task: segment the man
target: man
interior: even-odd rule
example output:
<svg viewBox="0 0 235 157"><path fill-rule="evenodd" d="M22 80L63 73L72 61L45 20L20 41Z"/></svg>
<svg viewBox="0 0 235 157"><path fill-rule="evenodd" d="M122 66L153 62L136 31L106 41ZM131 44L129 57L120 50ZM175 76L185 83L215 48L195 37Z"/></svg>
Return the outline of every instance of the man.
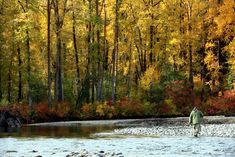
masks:
<svg viewBox="0 0 235 157"><path fill-rule="evenodd" d="M195 107L194 108L190 114L189 120L189 124L192 125L193 125L193 133L194 137L198 137L199 133L200 135L201 127L200 125L203 121L203 116L202 112Z"/></svg>

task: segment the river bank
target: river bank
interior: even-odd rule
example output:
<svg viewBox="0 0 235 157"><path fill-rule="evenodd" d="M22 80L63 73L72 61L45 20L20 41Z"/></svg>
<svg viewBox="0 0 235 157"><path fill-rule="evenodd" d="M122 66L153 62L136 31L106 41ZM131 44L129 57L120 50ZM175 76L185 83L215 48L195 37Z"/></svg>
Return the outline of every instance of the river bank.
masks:
<svg viewBox="0 0 235 157"><path fill-rule="evenodd" d="M61 122L33 124L26 127L30 130L34 129L43 131L42 127L49 128L43 133L47 133L53 128L58 131L59 128L67 128L71 132L81 132L83 127L87 128L104 126L118 126L118 128L114 127L110 130L100 130L98 129L88 137L82 137L78 136L66 137L62 134L65 132L59 132L61 136L46 136L42 134L35 136L14 137L10 136L0 138L0 156L7 157L23 156L36 157L48 157L52 156L59 157L139 157L167 157L171 156L178 157L209 157L220 156L233 157L235 153L235 145L234 141L235 135L235 117L230 117L219 116L215 117L205 117L206 126L202 125L202 133L199 138L192 137L191 133L192 129L188 124L188 117L168 118L135 119L123 120L86 121ZM54 135L56 132L50 132L49 135ZM74 128L70 126L79 126Z"/></svg>
<svg viewBox="0 0 235 157"><path fill-rule="evenodd" d="M126 126L144 126L149 127L147 126L164 125L187 125L188 123L188 117L176 117L174 118L156 118L136 119L126 119L106 120L92 120L72 121L65 121L57 122L39 123L29 124L26 126L63 126L82 125L107 125ZM205 124L235 124L235 117L217 116L205 116L204 119Z"/></svg>

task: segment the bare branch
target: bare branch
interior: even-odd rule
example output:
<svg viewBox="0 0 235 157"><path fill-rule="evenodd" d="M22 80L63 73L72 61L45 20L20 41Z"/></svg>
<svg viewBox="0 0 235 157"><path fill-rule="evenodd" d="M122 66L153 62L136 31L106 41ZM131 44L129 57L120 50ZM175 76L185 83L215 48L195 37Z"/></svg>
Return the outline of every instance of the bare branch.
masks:
<svg viewBox="0 0 235 157"><path fill-rule="evenodd" d="M18 2L23 10L24 14L26 12L25 8L20 0L18 0Z"/></svg>
<svg viewBox="0 0 235 157"><path fill-rule="evenodd" d="M153 8L154 7L161 3L163 0L159 0L157 3L153 4Z"/></svg>
<svg viewBox="0 0 235 157"><path fill-rule="evenodd" d="M102 6L100 10L99 16L101 16L102 11L104 7L105 1L106 0L103 0L101 6Z"/></svg>
<svg viewBox="0 0 235 157"><path fill-rule="evenodd" d="M150 5L144 0L143 1L146 7L148 7Z"/></svg>
<svg viewBox="0 0 235 157"><path fill-rule="evenodd" d="M60 23L60 27L62 27L66 13L70 10L67 9L67 0L64 0L63 8L63 12Z"/></svg>

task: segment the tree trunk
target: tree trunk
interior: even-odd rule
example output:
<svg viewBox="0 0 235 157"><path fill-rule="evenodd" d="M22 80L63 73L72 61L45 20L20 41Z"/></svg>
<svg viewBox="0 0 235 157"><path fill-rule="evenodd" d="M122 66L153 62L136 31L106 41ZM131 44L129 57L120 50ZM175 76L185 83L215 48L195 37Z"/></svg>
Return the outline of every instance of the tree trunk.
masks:
<svg viewBox="0 0 235 157"><path fill-rule="evenodd" d="M96 14L97 22L96 26L97 28L96 32L97 42L97 47L98 63L98 72L97 76L98 74L97 79L97 98L98 102L101 102L102 100L102 77L103 77L102 75L103 71L102 73L101 63L102 57L100 53L100 29L99 31L100 27L99 22L100 18L99 13L99 0L96 0Z"/></svg>
<svg viewBox="0 0 235 157"><path fill-rule="evenodd" d="M18 72L19 77L18 84L18 99L17 100L19 104L22 99L22 74L21 70L22 66L21 53L21 51L19 47L17 48L18 58L18 69L19 67Z"/></svg>
<svg viewBox="0 0 235 157"><path fill-rule="evenodd" d="M2 69L1 71L2 68L0 64L0 102L2 99L2 94L3 96L2 89Z"/></svg>
<svg viewBox="0 0 235 157"><path fill-rule="evenodd" d="M2 68L3 64L3 55L0 53L0 101L1 101L3 97L2 82L2 72L3 66ZM0 35L0 39L2 36L3 23L1 20L0 25L0 32L1 30ZM0 8L0 15L4 14L3 13L3 8L4 2L3 0ZM1 52L2 52L2 46L3 44L1 40L0 43L0 52Z"/></svg>
<svg viewBox="0 0 235 157"><path fill-rule="evenodd" d="M143 42L141 31L139 27L137 25L137 28L136 28L138 32L138 39L134 39L135 46L137 50L138 54L139 64L140 68L140 72L138 72L138 76L139 74L141 75L146 71L147 65L146 65L147 63L146 50L147 49L143 47L147 45L142 44L144 43ZM132 5L130 6L132 13L132 15L136 24L138 23L134 10L132 6ZM138 71L138 67L136 70Z"/></svg>
<svg viewBox="0 0 235 157"><path fill-rule="evenodd" d="M75 56L76 72L76 79L77 95L76 106L78 106L79 97L80 89L80 74L79 63L78 50L77 45L76 30L76 22L75 15L75 11L74 11L75 9L73 8L73 15L72 13L73 24L72 28L73 34L73 40L74 52Z"/></svg>
<svg viewBox="0 0 235 157"><path fill-rule="evenodd" d="M115 18L114 39L114 46L112 58L112 67L113 65L112 70L112 104L115 104L116 98L117 79L118 65L118 36L118 28L119 30L118 21L118 12L120 3L119 0L116 0L115 9Z"/></svg>
<svg viewBox="0 0 235 157"><path fill-rule="evenodd" d="M104 9L104 29L103 27L104 31L104 51L103 58L102 62L103 60L102 76L103 74L101 82L102 92L103 90L104 74L105 73L107 73L108 69L108 59L109 53L108 53L109 51L107 37L107 16L106 5L104 1L104 7L103 5ZM110 85L109 87L111 87ZM103 96L103 93L102 94Z"/></svg>
<svg viewBox="0 0 235 157"><path fill-rule="evenodd" d="M139 37L139 44L140 44L138 52L139 59L141 71L141 74L145 72L144 61L144 50L143 41L140 28L138 27L137 26Z"/></svg>
<svg viewBox="0 0 235 157"><path fill-rule="evenodd" d="M51 60L51 40L50 36L51 32L50 34L51 29L50 31L51 17L51 1L49 0L47 2L47 17L48 15L47 20L47 39L48 37L47 44L47 54L48 70L48 107L51 108L51 73L50 69L52 68L50 68Z"/></svg>
<svg viewBox="0 0 235 157"><path fill-rule="evenodd" d="M130 54L129 53L129 58L128 73L128 80L127 78L128 84L128 98L130 98L131 94L131 70L132 56L132 38L130 42L129 52Z"/></svg>
<svg viewBox="0 0 235 157"><path fill-rule="evenodd" d="M206 80L206 66L204 60L205 58L206 44L208 33L208 28L205 23L205 21L203 21L203 29L204 31L202 33L202 43L203 43L202 47L200 51L201 62L200 66L201 80L202 84L201 87L201 93L200 97L201 103L202 105L206 100L206 96L204 95L208 93L205 92L208 92L205 84Z"/></svg>
<svg viewBox="0 0 235 157"><path fill-rule="evenodd" d="M193 61L192 56L192 52L193 54L192 50L192 46L193 45L189 44L189 60L190 64L188 65L190 65L189 70L189 80L191 92L191 105L194 106L195 106L195 101L194 86L193 71L193 63L192 59Z"/></svg>
<svg viewBox="0 0 235 157"><path fill-rule="evenodd" d="M3 57L2 59L2 53L0 53L0 102L3 97L2 83L2 70L3 62L2 64L3 59L2 61ZM1 47L0 45L0 52L2 52Z"/></svg>
<svg viewBox="0 0 235 157"><path fill-rule="evenodd" d="M205 98L204 96L205 92L205 87L204 89L205 85L205 67L204 69L205 65L204 61L205 55L205 42L203 47L204 48L202 48L200 53L201 61L200 67L201 79L202 84L201 87L201 93L200 98L201 104L204 102Z"/></svg>
<svg viewBox="0 0 235 157"><path fill-rule="evenodd" d="M55 0L54 5L55 20L56 32L56 46L57 50L56 65L56 71L55 88L55 100L58 101L64 101L63 85L62 74L61 54L61 31L62 23L61 18L59 14L59 5L58 0Z"/></svg>
<svg viewBox="0 0 235 157"><path fill-rule="evenodd" d="M11 75L12 63L13 61L12 60L13 52L12 52L10 60L10 63L8 71L8 95L7 99L8 97L8 102L11 103L11 95L12 81Z"/></svg>
<svg viewBox="0 0 235 157"><path fill-rule="evenodd" d="M154 28L153 24L154 20L154 15L155 14L151 13L151 18L150 33L150 57L149 61L150 59L150 64L154 63L153 62L153 56L154 58L153 53L153 49L154 35ZM151 5L153 8L153 0L151 0Z"/></svg>
<svg viewBox="0 0 235 157"><path fill-rule="evenodd" d="M29 40L30 42L29 35L28 26L26 29L26 45L27 61L27 78L28 90L27 88L28 92L28 104L30 109L32 109L32 104L31 89L31 64L30 62L31 58L30 49L30 45ZM28 12L28 0L26 0L26 8ZM26 18L28 18L27 16Z"/></svg>
<svg viewBox="0 0 235 157"><path fill-rule="evenodd" d="M94 53L92 55L92 63L91 61L92 67L92 74L91 79L92 77L92 81L91 84L92 82L91 89L91 100L92 104L94 104L95 98L95 90L96 82L95 84L96 74L96 64L95 66L96 62L96 56L95 58L96 54L95 53L96 49L94 48L95 38L95 33L94 35L95 31L95 25L92 25L92 43L93 47L92 45L92 51L90 52Z"/></svg>
<svg viewBox="0 0 235 157"><path fill-rule="evenodd" d="M107 15L106 8L106 4L104 4L104 60L103 69L107 71L108 69L108 47L107 38L106 40L107 36Z"/></svg>
<svg viewBox="0 0 235 157"><path fill-rule="evenodd" d="M2 99L2 94L3 96L2 89L2 76L1 72L2 74L1 68L0 66L0 102Z"/></svg>
<svg viewBox="0 0 235 157"><path fill-rule="evenodd" d="M88 47L88 56L87 56L88 58L87 69L85 81L85 89L86 93L85 98L86 96L86 102L89 103L90 101L90 72L91 56L91 35L92 31L91 20L92 16L91 18L92 9L91 0L89 0L89 16L88 31L87 41Z"/></svg>
<svg viewBox="0 0 235 157"><path fill-rule="evenodd" d="M192 56L193 58L192 45L192 40L191 42L188 38L188 43L189 59L189 82L191 93L191 105L194 106L195 106L195 98L194 87L193 72L193 60ZM189 37L192 33L192 27L191 20L192 16L191 18L192 14L192 5L189 1L187 6L188 8L188 31Z"/></svg>
<svg viewBox="0 0 235 157"><path fill-rule="evenodd" d="M15 23L13 23L13 29L12 27L13 34L12 47L12 51L10 53L9 62L10 60L9 66L7 79L8 77L7 85L8 83L7 90L7 99L10 104L12 100L12 94L11 96L12 90L11 92L12 88L12 71L13 59L15 48Z"/></svg>
<svg viewBox="0 0 235 157"><path fill-rule="evenodd" d="M27 28L26 32L26 36L27 34L26 39L26 43L27 59L27 75L28 91L28 104L30 109L32 109L32 104L31 89L31 80L30 82L31 74L31 69L30 58L31 60L30 54L30 50L29 37L29 33Z"/></svg>
<svg viewBox="0 0 235 157"><path fill-rule="evenodd" d="M179 56L183 58L184 59L186 59L182 57L184 57L184 53L186 51L182 48L184 47L183 42L184 44L183 40L183 36L185 32L184 29L184 22L183 24L184 20L183 22L184 18L183 11L180 11L180 16L179 17L180 19L179 20L180 26L179 30L181 42L179 44ZM180 9L183 10L183 4L184 6L183 1L184 0L180 0L180 4L178 5L180 5Z"/></svg>
<svg viewBox="0 0 235 157"><path fill-rule="evenodd" d="M12 95L11 97L12 83L12 71L13 59L12 59L14 55L15 47L15 35L14 30L15 32L14 28L14 24L13 27L13 38L12 51L10 55L10 62L8 72L8 87L7 91L8 89L7 94L8 94L7 97L8 102L11 103Z"/></svg>
<svg viewBox="0 0 235 157"><path fill-rule="evenodd" d="M150 29L150 64L154 63L153 62L153 27L151 24Z"/></svg>

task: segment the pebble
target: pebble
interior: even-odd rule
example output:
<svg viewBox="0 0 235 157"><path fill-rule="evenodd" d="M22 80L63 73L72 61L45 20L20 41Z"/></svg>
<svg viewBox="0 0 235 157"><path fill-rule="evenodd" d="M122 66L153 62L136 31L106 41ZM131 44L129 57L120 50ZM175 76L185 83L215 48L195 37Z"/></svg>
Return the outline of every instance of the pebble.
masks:
<svg viewBox="0 0 235 157"><path fill-rule="evenodd" d="M104 150L99 151L95 153L88 153L88 151L84 150L79 151L81 152L73 152L67 155L66 157L124 157L122 153L121 152L117 153L113 153L112 151L112 153L103 151Z"/></svg>
<svg viewBox="0 0 235 157"><path fill-rule="evenodd" d="M125 135L142 135L146 136L147 135L152 136L150 135L166 136L171 136L169 137L176 136L191 136L192 134L192 126L155 126L153 127L134 127L130 128L116 129L114 130L114 134ZM230 137L234 138L235 136L235 124L204 124L206 125L201 125L201 135L199 136L214 137Z"/></svg>
<svg viewBox="0 0 235 157"><path fill-rule="evenodd" d="M159 137L164 137L185 136L192 136L192 130L193 132L192 126L184 125L174 126L170 125L162 126L142 127L131 127L120 129L115 129L112 134L115 135L136 135L151 136L156 135ZM200 136L209 137L228 137L235 138L235 125L234 123L232 124L207 124L201 125L201 132ZM104 150L100 150L100 151L91 153L84 149L83 149L78 152L73 152L67 155L66 157L124 157L124 155L120 152L116 153L112 152L105 152Z"/></svg>

